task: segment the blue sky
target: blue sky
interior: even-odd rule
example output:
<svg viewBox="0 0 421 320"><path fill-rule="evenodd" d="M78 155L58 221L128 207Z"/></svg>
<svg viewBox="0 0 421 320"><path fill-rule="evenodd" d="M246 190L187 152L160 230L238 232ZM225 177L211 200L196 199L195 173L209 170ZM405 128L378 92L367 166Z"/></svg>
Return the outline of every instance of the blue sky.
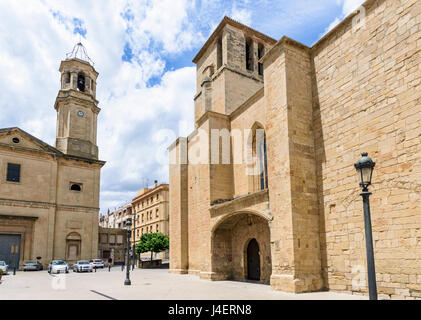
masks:
<svg viewBox="0 0 421 320"><path fill-rule="evenodd" d="M27 1L1 0L0 5L0 84L2 90L0 97L0 128L18 126L53 146L55 142L56 113L53 107L59 88L59 63L81 38L98 72L97 95L101 109L98 126L98 142L100 158L108 162L102 171L101 184L101 213L117 207L130 200L146 182L152 183L156 179L162 182L168 182L168 170L166 148L178 135L187 135L193 128L193 97L195 93L195 66L191 61L222 18L226 15L276 39L286 35L309 46L361 4L363 0L279 0L275 1L263 0L203 0L199 1L175 0L115 0L111 1L81 0L58 1L54 0L35 0Z"/></svg>

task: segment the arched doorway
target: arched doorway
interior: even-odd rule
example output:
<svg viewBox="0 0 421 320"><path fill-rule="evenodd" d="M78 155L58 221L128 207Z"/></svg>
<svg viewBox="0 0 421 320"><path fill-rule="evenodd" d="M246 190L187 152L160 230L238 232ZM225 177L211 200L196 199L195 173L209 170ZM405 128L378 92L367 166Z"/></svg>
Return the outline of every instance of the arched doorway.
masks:
<svg viewBox="0 0 421 320"><path fill-rule="evenodd" d="M79 260L81 255L81 237L79 233L73 232L66 237L66 261L73 262Z"/></svg>
<svg viewBox="0 0 421 320"><path fill-rule="evenodd" d="M247 247L247 278L250 280L255 280L259 281L260 279L260 252L258 243L256 239L251 239Z"/></svg>
<svg viewBox="0 0 421 320"><path fill-rule="evenodd" d="M244 212L228 216L214 228L212 235L211 262L211 269L217 279L236 280L251 280L258 281L269 284L272 271L271 261L270 232L268 221L260 215Z"/></svg>

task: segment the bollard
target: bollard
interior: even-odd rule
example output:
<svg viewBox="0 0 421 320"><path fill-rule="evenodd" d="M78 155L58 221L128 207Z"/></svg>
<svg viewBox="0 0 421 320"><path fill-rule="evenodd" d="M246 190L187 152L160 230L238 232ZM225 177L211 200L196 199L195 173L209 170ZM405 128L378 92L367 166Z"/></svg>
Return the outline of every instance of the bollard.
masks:
<svg viewBox="0 0 421 320"><path fill-rule="evenodd" d="M109 272L110 272L111 266L110 264L108 267Z"/></svg>
<svg viewBox="0 0 421 320"><path fill-rule="evenodd" d="M95 266L94 270L95 268L95 274L97 272L97 268Z"/></svg>
<svg viewBox="0 0 421 320"><path fill-rule="evenodd" d="M14 267L13 275L16 275L16 267Z"/></svg>

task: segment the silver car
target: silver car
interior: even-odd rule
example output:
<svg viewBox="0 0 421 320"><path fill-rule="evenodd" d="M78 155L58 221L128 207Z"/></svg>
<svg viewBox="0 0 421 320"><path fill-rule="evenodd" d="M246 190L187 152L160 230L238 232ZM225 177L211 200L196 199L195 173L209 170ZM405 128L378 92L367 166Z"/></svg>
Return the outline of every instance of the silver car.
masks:
<svg viewBox="0 0 421 320"><path fill-rule="evenodd" d="M73 272L93 272L93 268L89 261L85 260L80 260L82 261L77 261L77 263L73 265Z"/></svg>
<svg viewBox="0 0 421 320"><path fill-rule="evenodd" d="M43 268L42 264L37 261L26 261L23 266L23 271L27 271L34 270L36 271L43 270Z"/></svg>
<svg viewBox="0 0 421 320"><path fill-rule="evenodd" d="M99 268L104 268L104 263L102 259L92 259L94 260L90 260L90 262L94 269Z"/></svg>
<svg viewBox="0 0 421 320"><path fill-rule="evenodd" d="M67 263L63 260L54 260L49 264L48 269L48 273L52 274L57 273L69 273L69 267Z"/></svg>
<svg viewBox="0 0 421 320"><path fill-rule="evenodd" d="M3 274L7 274L8 272L8 266L5 261L0 261L0 268L3 272Z"/></svg>

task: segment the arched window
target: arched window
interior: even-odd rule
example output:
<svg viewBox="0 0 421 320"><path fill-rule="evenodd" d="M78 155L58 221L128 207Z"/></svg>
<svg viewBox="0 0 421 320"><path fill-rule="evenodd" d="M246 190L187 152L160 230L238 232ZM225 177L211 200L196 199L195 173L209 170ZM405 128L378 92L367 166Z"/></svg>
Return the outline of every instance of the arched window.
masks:
<svg viewBox="0 0 421 320"><path fill-rule="evenodd" d="M257 123L252 127L251 134L251 145L248 147L251 147L251 153L252 157L248 163L248 168L247 173L249 177L249 191L254 192L268 188L268 181L267 158L267 152L266 137L265 132L263 128L264 127Z"/></svg>
<svg viewBox="0 0 421 320"><path fill-rule="evenodd" d="M246 65L246 69L252 71L254 70L254 57L253 42L251 38L247 38L246 41L245 49Z"/></svg>
<svg viewBox="0 0 421 320"><path fill-rule="evenodd" d="M70 190L75 191L79 191L80 193L81 189L82 191L81 184L74 184L76 183L72 184L71 183Z"/></svg>
<svg viewBox="0 0 421 320"><path fill-rule="evenodd" d="M85 90L85 76L81 73L78 74L77 83L77 88L79 91L84 92Z"/></svg>

